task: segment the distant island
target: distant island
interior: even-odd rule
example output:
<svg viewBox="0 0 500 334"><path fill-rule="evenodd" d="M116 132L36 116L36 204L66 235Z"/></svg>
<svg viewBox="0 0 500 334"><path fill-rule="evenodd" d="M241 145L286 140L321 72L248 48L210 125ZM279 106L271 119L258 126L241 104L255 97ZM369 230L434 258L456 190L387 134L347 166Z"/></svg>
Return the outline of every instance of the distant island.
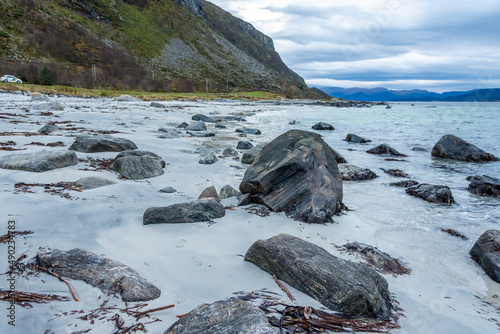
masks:
<svg viewBox="0 0 500 334"><path fill-rule="evenodd" d="M349 100L366 101L399 101L430 102L434 101L453 102L485 102L500 101L500 88L495 88L481 89L466 91L453 91L441 93L430 92L426 90L390 90L382 87L369 89L361 88L322 87L321 90L333 97Z"/></svg>

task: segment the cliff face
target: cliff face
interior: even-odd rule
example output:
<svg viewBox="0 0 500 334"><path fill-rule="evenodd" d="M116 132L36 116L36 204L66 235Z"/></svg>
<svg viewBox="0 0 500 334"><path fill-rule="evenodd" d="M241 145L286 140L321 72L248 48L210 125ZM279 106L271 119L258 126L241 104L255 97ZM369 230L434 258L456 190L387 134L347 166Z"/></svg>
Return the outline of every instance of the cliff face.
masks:
<svg viewBox="0 0 500 334"><path fill-rule="evenodd" d="M272 39L255 29L252 25L233 16L208 1L195 0L1 0L0 8L0 71L16 71L28 81L40 81L40 73L21 64L49 67L54 83L84 86L105 86L128 88L136 83L142 89L158 89L189 90L209 86L211 91L238 90L261 90L279 92L292 92L296 95L304 95L308 90L304 80L285 65L274 48Z"/></svg>

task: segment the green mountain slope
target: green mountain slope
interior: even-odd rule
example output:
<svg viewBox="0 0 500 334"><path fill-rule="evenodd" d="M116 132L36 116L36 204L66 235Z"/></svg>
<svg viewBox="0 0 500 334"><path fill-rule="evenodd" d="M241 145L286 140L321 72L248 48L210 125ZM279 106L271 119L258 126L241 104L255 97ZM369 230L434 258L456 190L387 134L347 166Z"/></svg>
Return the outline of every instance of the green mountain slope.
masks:
<svg viewBox="0 0 500 334"><path fill-rule="evenodd" d="M212 91L241 90L261 90L286 93L291 96L305 96L310 91L302 78L288 68L274 49L272 40L247 23L233 16L208 1L194 0L1 0L0 5L0 71L20 76L26 81L36 83L56 83L82 87L111 87L130 89L187 91L208 89Z"/></svg>

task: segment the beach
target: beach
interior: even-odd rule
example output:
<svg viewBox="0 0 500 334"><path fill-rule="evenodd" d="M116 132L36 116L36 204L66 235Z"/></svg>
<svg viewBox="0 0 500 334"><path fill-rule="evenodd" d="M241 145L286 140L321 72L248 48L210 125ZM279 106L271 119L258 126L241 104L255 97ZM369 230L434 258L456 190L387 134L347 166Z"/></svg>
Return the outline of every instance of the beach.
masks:
<svg viewBox="0 0 500 334"><path fill-rule="evenodd" d="M357 241L372 245L405 263L412 270L410 275L384 275L394 299L402 309L399 326L390 333L491 333L499 331L500 289L470 257L469 251L479 236L488 229L498 229L500 199L471 195L466 189L468 175L485 174L496 177L500 176L500 163L471 164L432 159L429 152L443 134L453 132L496 156L500 156L498 133L500 126L500 104L393 104L390 110L383 105L366 108L337 108L290 101L281 102L215 101L159 101L159 107L145 101L118 101L108 98L49 97L62 103L63 110L38 111L32 107L41 103L23 94L0 94L0 143L16 142L6 146L20 151L0 151L0 157L48 150L63 151L68 149L79 135L105 134L130 140L141 150L157 153L165 162L164 175L135 181L122 178L115 172L92 166L92 159L115 159L117 152L86 153L76 152L79 161L77 165L41 172L0 169L0 234L8 233L8 221L15 221L15 230L34 233L15 238L16 256L27 255L27 261L36 255L40 247L64 250L82 248L128 265L161 290L161 296L147 303L146 310L175 303L174 307L153 314L159 321L145 325L149 333L162 333L183 315L202 303L211 303L243 293L266 290L278 294L282 300L292 303L271 276L242 258L255 241L286 233L308 241L343 259L362 263L361 257L341 251L338 246ZM213 186L219 191L226 184L238 189L248 165L241 163L242 150L234 157L221 155L225 148L235 148L239 140L249 141L255 146L264 145L289 129L310 130L320 120L333 124L336 130L321 133L326 143L345 157L348 163L373 170L379 177L365 181L343 181L344 203L349 209L327 224L307 224L289 218L283 213L270 212L265 218L255 213L254 205L238 207L236 198L224 199L225 216L208 222L143 225L143 213L149 208L196 200L205 188ZM0 328L10 333L74 333L90 329L90 333L111 333L115 325L106 318L91 323L77 317L99 307L107 296L98 289L78 280L70 280L81 301L53 302L45 304L32 304L33 308L16 307L14 328L3 318ZM388 186L397 179L383 172L380 168L399 168L418 181L450 186L458 205L447 206L429 203L407 195L402 189ZM70 296L67 285L41 272L37 277L16 277L16 290ZM15 187L16 184L53 184L76 181L87 176L103 177L117 183L104 187L81 191L66 189L56 192L46 192L43 186ZM208 131L216 134L212 137L195 137L176 127L183 122L193 123L192 117L199 114L214 117L234 117L219 123L205 123ZM368 149L385 142L409 156L399 161L390 161L365 153ZM319 302L287 285L297 305L324 308ZM351 132L371 138L370 144L352 144L342 140ZM49 122L56 122L61 129L41 136L36 132ZM263 134L241 137L235 130L243 127L260 129ZM2 272L8 271L7 244L0 244ZM213 152L219 160L212 164L200 164L200 155ZM469 238L464 240L440 231L451 227ZM129 306L114 296L107 304L123 308ZM159 192L166 187L176 188L174 193ZM6 281L1 281L0 287L7 287ZM158 131L163 126L170 132ZM215 128L220 123L227 128ZM413 151L418 146L426 150Z"/></svg>

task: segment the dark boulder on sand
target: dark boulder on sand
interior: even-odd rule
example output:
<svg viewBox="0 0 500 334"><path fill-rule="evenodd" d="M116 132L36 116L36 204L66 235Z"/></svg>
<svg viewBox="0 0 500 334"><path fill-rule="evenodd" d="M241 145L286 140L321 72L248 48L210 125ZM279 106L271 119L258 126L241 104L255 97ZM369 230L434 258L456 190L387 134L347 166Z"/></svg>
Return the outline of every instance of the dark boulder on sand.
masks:
<svg viewBox="0 0 500 334"><path fill-rule="evenodd" d="M500 230L493 230L493 229L485 232L480 236L473 247L470 251L472 257L482 268L489 277L496 282L500 284Z"/></svg>
<svg viewBox="0 0 500 334"><path fill-rule="evenodd" d="M342 200L343 196L342 177L338 169L337 163L331 149L317 133L298 130L291 130L281 135L265 146L247 170L240 185L240 190L243 194L251 193L253 202L267 206L272 210L278 212L284 211L288 215L297 220L312 223L323 223L332 221L332 216L340 211L343 207Z"/></svg>
<svg viewBox="0 0 500 334"><path fill-rule="evenodd" d="M399 152L387 144L382 144L378 146L371 149L367 151L366 152L370 154L382 155L386 155L397 156L406 157L406 155Z"/></svg>
<svg viewBox="0 0 500 334"><path fill-rule="evenodd" d="M451 159L468 162L480 162L499 161L499 159L491 154L480 149L472 144L453 135L448 134L445 135L436 143L431 152L432 157Z"/></svg>
<svg viewBox="0 0 500 334"><path fill-rule="evenodd" d="M312 129L317 130L335 130L335 129L331 124L323 122L319 122L312 126Z"/></svg>
<svg viewBox="0 0 500 334"><path fill-rule="evenodd" d="M69 150L71 150L86 153L109 152L119 152L129 150L134 150L138 147L131 141L127 139L101 135L102 136L77 136L74 143L70 146Z"/></svg>
<svg viewBox="0 0 500 334"><path fill-rule="evenodd" d="M198 114L193 116L192 115L192 120L197 121L201 121L211 123L216 123L216 121L212 118L208 116L200 114Z"/></svg>
<svg viewBox="0 0 500 334"><path fill-rule="evenodd" d="M381 320L390 320L392 307L387 281L373 269L363 265L344 260L334 256L319 246L287 234L281 234L266 240L259 240L252 245L245 255L245 260L253 263L266 272L289 284L296 289L314 298L324 305L332 310L340 312L353 317L363 317Z"/></svg>
<svg viewBox="0 0 500 334"><path fill-rule="evenodd" d="M453 197L451 191L448 186L438 185L425 184L421 184L406 189L406 193L413 196L418 197L426 201L434 203L454 204L455 202Z"/></svg>
<svg viewBox="0 0 500 334"><path fill-rule="evenodd" d="M150 178L162 175L164 174L163 168L165 167L165 163L156 153L145 151L134 151L128 150L117 155L115 160L110 167L113 170L119 173L123 178L134 180L138 180Z"/></svg>
<svg viewBox="0 0 500 334"><path fill-rule="evenodd" d="M222 218L225 214L225 208L220 202L212 198L204 198L194 201L175 204L164 207L153 207L146 210L143 216L143 225L166 223L188 223L209 221L216 218Z"/></svg>
<svg viewBox="0 0 500 334"><path fill-rule="evenodd" d="M45 151L35 153L13 154L1 157L0 158L0 168L4 169L23 170L33 172L41 172L76 165L80 162L74 151Z"/></svg>
<svg viewBox="0 0 500 334"><path fill-rule="evenodd" d="M468 191L475 194L483 196L493 196L500 197L500 179L487 176L488 175L479 176L481 175L477 175L466 179L471 181L468 187Z"/></svg>
<svg viewBox="0 0 500 334"><path fill-rule="evenodd" d="M52 271L61 276L77 280L81 280L92 286L97 287L105 293L119 293L125 301L130 302L147 301L155 299L159 297L161 292L158 288L141 277L136 271L121 263L83 249L76 248L68 251L63 251L55 249L43 249L38 252L36 258L38 265Z"/></svg>
<svg viewBox="0 0 500 334"><path fill-rule="evenodd" d="M184 316L164 332L164 334L263 334L280 334L279 328L270 325L266 315L261 309L249 302L238 298L232 298L224 301L218 301L212 304L202 304Z"/></svg>
<svg viewBox="0 0 500 334"><path fill-rule="evenodd" d="M367 143L371 142L371 140L358 136L359 135L349 133L346 137L345 140L345 141L349 142L358 143Z"/></svg>

